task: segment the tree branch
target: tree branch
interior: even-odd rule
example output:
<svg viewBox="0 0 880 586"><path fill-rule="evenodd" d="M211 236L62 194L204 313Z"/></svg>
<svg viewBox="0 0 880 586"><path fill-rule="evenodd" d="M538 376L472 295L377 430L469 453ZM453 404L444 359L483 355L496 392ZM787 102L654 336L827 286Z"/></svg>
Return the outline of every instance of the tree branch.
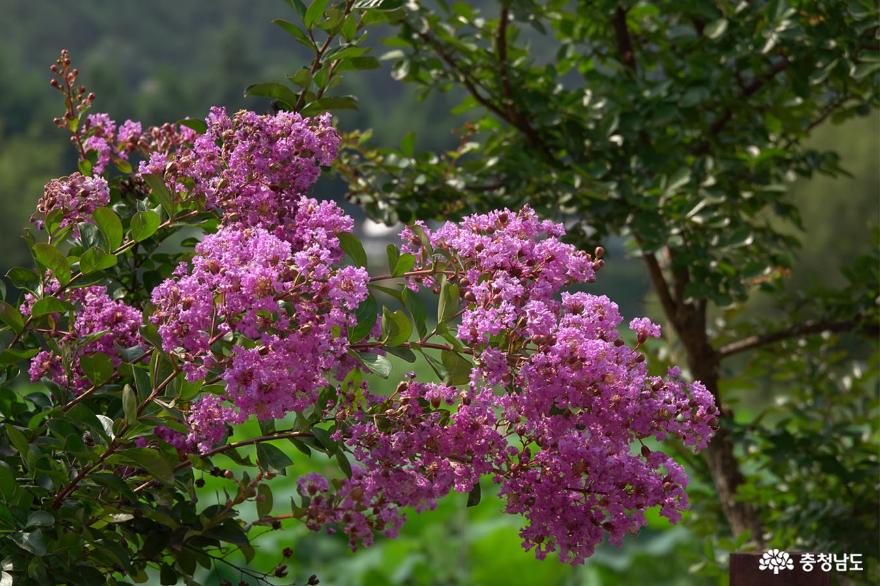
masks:
<svg viewBox="0 0 880 586"><path fill-rule="evenodd" d="M663 307L664 311L671 322L676 323L677 310L678 306L671 294L669 286L657 259L654 253L643 253L643 257L647 265L652 284L657 293Z"/></svg>
<svg viewBox="0 0 880 586"><path fill-rule="evenodd" d="M417 35L433 48L435 52L457 77L477 102L519 130L525 137L528 143L535 148L549 161L557 162L549 146L530 123L527 118L518 113L515 109L507 109L497 104L479 91L479 82L473 78L466 68L435 38L427 32L418 31Z"/></svg>
<svg viewBox="0 0 880 586"><path fill-rule="evenodd" d="M296 430L283 430L270 434L226 444L213 449L200 455L201 458L207 458L231 450L264 442L293 438L308 437L312 435L311 432ZM175 472L193 466L193 460L187 459L177 464L174 469ZM147 488L155 482L153 479L145 482L133 489L133 493L138 493Z"/></svg>
<svg viewBox="0 0 880 586"><path fill-rule="evenodd" d="M790 64L787 58L783 58L762 75L753 80L750 84L746 85L741 93L734 102L734 104L739 104L755 94L780 73L786 69ZM707 134L711 136L719 133L730 123L734 116L735 111L733 106L728 106L709 128ZM694 152L697 156L706 154L709 150L711 143L707 140L700 143Z"/></svg>
<svg viewBox="0 0 880 586"><path fill-rule="evenodd" d="M843 95L833 100L824 106L818 116L810 122L804 130L804 134L808 134L813 130L820 125L839 109L847 103L853 97L849 95ZM796 139L792 138L786 142L783 148L788 149L795 145Z"/></svg>
<svg viewBox="0 0 880 586"><path fill-rule="evenodd" d="M636 70L635 54L630 33L626 21L628 11L619 5L616 9L612 22L615 33L615 37L617 45L618 54L622 63L632 71Z"/></svg>
<svg viewBox="0 0 880 586"><path fill-rule="evenodd" d="M509 18L509 10L505 5L500 12L500 20L496 40L496 51L498 56L500 76L502 83L503 93L509 110L514 110L514 101L509 72L507 50L507 33Z"/></svg>
<svg viewBox="0 0 880 586"><path fill-rule="evenodd" d="M759 335L750 336L724 345L718 349L718 355L722 359L750 350L788 339L818 334L825 332L841 332L850 331L858 327L862 322L858 317L851 320L808 322L777 331Z"/></svg>

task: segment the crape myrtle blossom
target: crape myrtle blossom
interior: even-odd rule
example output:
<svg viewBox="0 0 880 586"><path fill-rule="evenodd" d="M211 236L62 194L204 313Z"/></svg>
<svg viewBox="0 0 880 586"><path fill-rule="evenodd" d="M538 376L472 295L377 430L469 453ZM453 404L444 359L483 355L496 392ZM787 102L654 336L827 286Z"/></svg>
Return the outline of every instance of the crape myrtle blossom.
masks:
<svg viewBox="0 0 880 586"><path fill-rule="evenodd" d="M501 468L505 459L506 439L494 428L497 421L492 409L493 404L484 397L459 404L460 391L452 386L408 380L402 383L391 397L372 396L362 388L371 409L352 408L350 428L337 434L348 446L359 463L353 467L351 478L345 480L335 494L330 493L326 479L312 474L306 484L310 498L304 512L307 525L314 529L330 523L340 525L349 538L352 547L372 544L374 532L379 531L390 537L396 536L405 519L402 508L411 507L418 511L434 507L437 501L451 491L469 492L482 476ZM457 405L454 412L447 409Z"/></svg>
<svg viewBox="0 0 880 586"><path fill-rule="evenodd" d="M265 115L212 108L202 124L144 127L130 120L118 125L105 114L88 115L82 135L84 150L95 152L92 177L75 174L49 184L38 208L43 217L61 209L62 226L87 221L97 207L109 205L111 191L101 173L136 152L143 156L137 175L160 177L184 211L219 218L185 262L151 291L149 322L157 327L162 351L190 382L207 382L201 395L176 404L175 420L136 440L141 447L170 444L185 458L188 452L212 453L223 448L231 424L280 419L297 412L317 441L319 424L338 448L337 459L352 457L350 475L333 479L314 473L299 478L294 513L312 530L344 531L352 548L370 545L377 533L395 537L405 520L405 509L428 510L450 492L475 493L484 476L496 483L506 512L525 517L521 544L540 558L554 552L567 563L582 563L606 535L615 545L645 525L645 510L654 507L674 523L687 505L685 472L674 460L644 443L671 439L698 450L706 446L716 425L717 407L703 384L685 382L676 368L663 377L650 375L640 347L661 328L644 317L628 323L637 340L630 346L619 334L623 319L616 304L606 297L570 290L593 282L604 261L563 241L565 226L540 218L530 207L473 215L433 230L420 222L402 231L401 251L416 256L403 281L410 290L457 291L454 313L428 335L400 342L407 349L441 351L444 365L463 364L466 375L440 384L409 376L394 389L370 389L364 379L366 353L384 354L389 338L378 318L362 314L369 294L367 270L344 263L340 234L351 234L355 223L335 203L308 198L307 192L336 156L341 140L327 115L309 119L291 111ZM77 361L90 352L104 352L118 367L121 349L140 344L141 311L113 299L104 286L63 289L51 280L43 292L74 304L79 311L67 330L47 333L68 353L44 351L32 358L30 374L81 393L90 386ZM30 296L21 310L27 315L36 298ZM348 340L354 327L367 338Z"/></svg>
<svg viewBox="0 0 880 586"><path fill-rule="evenodd" d="M139 329L142 322L141 311L126 304L122 301L110 298L105 287L99 285L65 290L59 294L60 283L52 278L44 288L44 293L55 295L77 307L76 316L67 331L57 329L47 333L62 351L58 352L43 350L31 360L29 375L33 382L45 378L62 387L69 388L76 394L82 393L92 385L84 373L79 363L80 358L98 352L108 355L115 368L122 362L119 350L142 344ZM36 298L28 293L20 309L24 315L29 315ZM53 322L57 324L60 315L54 313Z"/></svg>
<svg viewBox="0 0 880 586"><path fill-rule="evenodd" d="M96 208L107 205L110 200L109 187L107 181L99 176L89 178L77 172L68 176L50 180L45 187L42 195L37 204L37 211L31 219L39 228L43 228L44 220L53 212L60 213L61 217L59 227L74 226L74 234L78 235L77 224L84 221L90 221L90 217Z"/></svg>
<svg viewBox="0 0 880 586"><path fill-rule="evenodd" d="M132 154L136 152L146 157L164 157L170 152L194 142L197 135L195 131L184 125L167 123L160 126L151 126L144 131L141 123L137 121L127 120L117 127L117 123L105 113L88 114L83 125L83 148L94 159L92 170L99 175L107 171L111 163L129 162Z"/></svg>
<svg viewBox="0 0 880 586"><path fill-rule="evenodd" d="M355 325L354 311L367 295L367 272L362 268L332 266L339 256L337 236L317 227L324 225L350 225L338 219L343 213L335 206L322 205L303 197L297 202L304 222L289 230L289 236L303 247L295 252L292 245L263 229L231 224L199 242L191 266L180 264L173 277L154 289L152 299L156 309L150 318L158 327L165 351L179 353L184 359L184 367L191 381L205 377L210 370L219 370L226 385L226 398L237 407L228 420L240 423L253 414L262 419L282 418L291 411L301 411L312 405L328 377L346 364L350 370L346 330ZM231 356L217 356L210 346L225 335L239 336L250 342L232 347ZM207 437L197 442L204 451L211 443ZM200 403L193 406L194 413L200 409Z"/></svg>
<svg viewBox="0 0 880 586"><path fill-rule="evenodd" d="M459 224L448 223L434 233L422 226L403 235L408 250L419 257L424 268L440 256L436 252L443 247L460 267L455 271L466 302L458 337L471 343L476 359L469 386L463 389L407 381L389 398L375 397L362 409L352 409L348 427L338 433L360 463L334 494L325 483L311 485L320 498L311 498L303 511L310 527L337 524L349 535L351 546L369 545L376 530L393 537L403 522L402 506L423 510L451 490L469 492L486 473L499 485L507 513L523 514L529 523L522 531L523 545L541 558L556 550L567 563L582 563L606 533L615 544L645 524L644 510L655 506L674 523L687 503L684 490L687 480L682 468L664 453L644 447L641 440L673 438L701 449L711 436L717 413L712 396L699 382L687 386L673 370L666 379L648 375L643 355L623 342L616 330L622 321L617 306L606 297L560 291L566 286L591 281L599 262L559 240L561 226L538 220L528 207L517 214L508 210L467 218ZM635 320L631 326L639 336L660 334L648 320ZM411 279L411 285L435 286L434 277L421 274ZM434 249L428 254L422 234Z"/></svg>
<svg viewBox="0 0 880 586"><path fill-rule="evenodd" d="M226 222L265 229L291 242L303 218L299 212L301 198L320 176L320 168L330 164L335 159L341 140L326 114L316 118L303 118L298 113L280 112L272 116L240 111L231 116L222 108L214 107L206 118L207 130L195 138L191 144L184 144L171 153L155 152L139 166L141 174L157 174L163 177L171 191L180 194L186 193L205 202L206 207L221 210ZM351 229L343 224L326 226L333 233ZM337 216L340 221L349 222L348 218Z"/></svg>

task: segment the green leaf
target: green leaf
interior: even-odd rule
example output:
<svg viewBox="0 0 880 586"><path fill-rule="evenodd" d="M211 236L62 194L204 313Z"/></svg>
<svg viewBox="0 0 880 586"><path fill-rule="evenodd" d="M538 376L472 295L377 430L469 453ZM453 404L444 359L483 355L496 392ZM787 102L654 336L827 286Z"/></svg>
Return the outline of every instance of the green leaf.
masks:
<svg viewBox="0 0 880 586"><path fill-rule="evenodd" d="M70 280L71 272L67 258L59 251L54 247L45 243L38 243L33 246L33 250L36 260L44 267L52 271L54 275L62 284L66 284Z"/></svg>
<svg viewBox="0 0 880 586"><path fill-rule="evenodd" d="M666 194L672 194L679 190L682 187L690 182L690 169L683 167L676 172L668 181L665 191Z"/></svg>
<svg viewBox="0 0 880 586"><path fill-rule="evenodd" d="M282 19L274 19L272 22L284 30L302 44L311 50L315 50L315 45L302 29L292 23Z"/></svg>
<svg viewBox="0 0 880 586"><path fill-rule="evenodd" d="M303 114L310 116L324 112L343 109L358 110L358 104L357 99L353 96L331 96L323 97L308 104L303 110Z"/></svg>
<svg viewBox="0 0 880 586"><path fill-rule="evenodd" d="M369 9L376 10L388 11L400 8L404 5L404 0L357 0L352 7L356 9L367 10Z"/></svg>
<svg viewBox="0 0 880 586"><path fill-rule="evenodd" d="M220 525L215 527L209 531L205 533L206 536L213 537L232 544L239 545L247 545L249 542L245 533L237 521L233 519L228 519Z"/></svg>
<svg viewBox="0 0 880 586"><path fill-rule="evenodd" d="M140 335L148 342L155 347L162 347L162 340L158 332L158 328L154 324L148 323L140 326L139 331Z"/></svg>
<svg viewBox="0 0 880 586"><path fill-rule="evenodd" d="M123 230L122 223L117 214L107 207L99 207L93 213L94 220L101 232L105 237L107 241L110 252L121 245L123 236Z"/></svg>
<svg viewBox="0 0 880 586"><path fill-rule="evenodd" d="M73 305L65 301L60 300L54 297L46 297L38 300L31 308L31 315L35 318L54 313L62 313L74 309Z"/></svg>
<svg viewBox="0 0 880 586"><path fill-rule="evenodd" d="M176 205L174 197L166 185L163 178L156 174L149 174L144 176L145 181L151 189L151 193L157 199L169 218L173 217L176 210Z"/></svg>
<svg viewBox="0 0 880 586"><path fill-rule="evenodd" d="M362 361L369 370L383 378L388 378L392 371L392 363L384 356L373 354L358 354Z"/></svg>
<svg viewBox="0 0 880 586"><path fill-rule="evenodd" d="M0 368L4 368L18 363L31 358L40 352L40 348L32 348L25 350L20 350L6 349L0 352Z"/></svg>
<svg viewBox="0 0 880 586"><path fill-rule="evenodd" d="M383 340L386 345L391 346L398 346L403 344L409 340L412 333L412 324L406 314L401 310L396 310L392 313L387 307L383 308L382 324Z"/></svg>
<svg viewBox="0 0 880 586"><path fill-rule="evenodd" d="M393 298L398 300L402 300L402 293L400 289L395 289L381 286L373 283L369 283L367 287L373 290L379 291Z"/></svg>
<svg viewBox="0 0 880 586"><path fill-rule="evenodd" d="M246 88L244 95L248 97L252 96L268 98L282 102L292 109L298 102L298 97L288 86L274 82L269 82L254 84Z"/></svg>
<svg viewBox="0 0 880 586"><path fill-rule="evenodd" d="M113 161L114 166L123 174L128 175L132 173L133 169L130 162L126 160L121 158L115 157Z"/></svg>
<svg viewBox="0 0 880 586"><path fill-rule="evenodd" d="M7 423L5 427L9 440L19 453L23 459L26 457L29 450L29 443L24 434L11 424Z"/></svg>
<svg viewBox="0 0 880 586"><path fill-rule="evenodd" d="M96 386L98 386L109 380L113 376L114 368L111 358L107 355L100 352L96 352L81 357L79 361L80 368L89 380Z"/></svg>
<svg viewBox="0 0 880 586"><path fill-rule="evenodd" d="M199 134L204 134L207 130L207 124L204 120L189 118L185 118L178 121L178 124L189 128L193 130Z"/></svg>
<svg viewBox="0 0 880 586"><path fill-rule="evenodd" d="M312 427L311 433L321 446L325 449L328 454L337 450L338 447L335 441L331 438L329 433L325 429L318 427Z"/></svg>
<svg viewBox="0 0 880 586"><path fill-rule="evenodd" d="M273 507L273 497L271 489L267 484L261 484L257 486L256 504L257 512L259 517L266 517L271 514Z"/></svg>
<svg viewBox="0 0 880 586"><path fill-rule="evenodd" d="M414 153L416 137L414 132L410 131L403 138L400 145L400 151L405 155L409 157L413 156Z"/></svg>
<svg viewBox="0 0 880 586"><path fill-rule="evenodd" d="M26 528L39 527L49 527L55 524L55 519L53 515L47 511L40 510L31 512L28 516L26 524Z"/></svg>
<svg viewBox="0 0 880 586"><path fill-rule="evenodd" d="M345 40L350 42L353 41L357 33L358 27L358 19L355 14L349 14L345 19L340 30Z"/></svg>
<svg viewBox="0 0 880 586"><path fill-rule="evenodd" d="M393 244L388 244L386 250L388 260L389 272L393 274L394 271L400 256L400 253L397 247Z"/></svg>
<svg viewBox="0 0 880 586"><path fill-rule="evenodd" d="M481 487L479 482L477 482L468 493L467 507L473 507L478 505L481 501Z"/></svg>
<svg viewBox="0 0 880 586"><path fill-rule="evenodd" d="M284 475L286 474L286 468L292 465L293 461L282 451L278 448L268 443L263 442L257 444L257 455L260 466L277 473Z"/></svg>
<svg viewBox="0 0 880 586"><path fill-rule="evenodd" d="M376 69L380 67L380 62L375 57L367 55L362 56L355 56L346 58L342 60L335 70L340 71L359 71Z"/></svg>
<svg viewBox="0 0 880 586"><path fill-rule="evenodd" d="M438 307L438 312L437 317L438 323L443 323L452 319L459 312L459 286L450 283L444 276L441 285L441 289Z"/></svg>
<svg viewBox="0 0 880 586"><path fill-rule="evenodd" d="M352 475L352 470L351 465L347 457L341 450L337 450L334 455L335 458L340 468L345 475L350 478Z"/></svg>
<svg viewBox="0 0 880 586"><path fill-rule="evenodd" d="M16 533L12 535L12 540L21 548L37 556L41 557L47 555L47 549L42 531L39 529L30 533L24 532Z"/></svg>
<svg viewBox="0 0 880 586"><path fill-rule="evenodd" d="M880 70L880 61L874 62L862 63L852 69L852 77L857 80L861 80L878 70Z"/></svg>
<svg viewBox="0 0 880 586"><path fill-rule="evenodd" d="M367 268L368 259L362 244L354 235L348 232L341 232L337 234L341 247L345 252L358 266Z"/></svg>
<svg viewBox="0 0 880 586"><path fill-rule="evenodd" d="M84 274L88 274L111 268L117 264L117 257L111 254L105 252L99 248L94 247L87 250L80 258L80 271Z"/></svg>
<svg viewBox="0 0 880 586"><path fill-rule="evenodd" d="M307 88L311 85L312 79L312 74L310 69L306 67L303 67L294 74L287 77L293 83L297 85L302 88Z"/></svg>
<svg viewBox="0 0 880 586"><path fill-rule="evenodd" d="M131 224L131 230L132 238L137 242L145 240L153 235L157 230L161 223L161 217L155 212L147 210L138 212L132 217Z"/></svg>
<svg viewBox="0 0 880 586"><path fill-rule="evenodd" d="M0 459L0 495L5 501L9 502L13 500L20 489L13 469L5 462Z"/></svg>
<svg viewBox="0 0 880 586"><path fill-rule="evenodd" d="M39 276L32 270L21 267L14 267L8 271L7 276L17 288L22 289L34 290L39 286L40 282Z"/></svg>
<svg viewBox="0 0 880 586"><path fill-rule="evenodd" d="M413 268L416 262L416 256L406 253L399 256L393 271L393 276L402 276Z"/></svg>
<svg viewBox="0 0 880 586"><path fill-rule="evenodd" d="M427 314L424 306L416 294L415 294L407 288L404 288L401 293L403 304L412 317L417 331L420 338L424 338L427 334L427 323L426 325Z"/></svg>
<svg viewBox="0 0 880 586"><path fill-rule="evenodd" d="M357 320L357 324L349 333L349 342L355 342L360 340L368 335L375 324L379 309L379 305L373 296L369 295L366 300L359 305L355 314Z"/></svg>
<svg viewBox="0 0 880 586"><path fill-rule="evenodd" d="M704 30L705 35L710 39L714 40L722 36L728 28L728 20L723 17L708 24Z"/></svg>
<svg viewBox="0 0 880 586"><path fill-rule="evenodd" d="M307 28L311 29L323 15L329 0L314 0L308 7L304 16L304 23Z"/></svg>
<svg viewBox="0 0 880 586"><path fill-rule="evenodd" d="M130 385L126 384L123 389L122 402L125 419L129 425L133 425L137 422L138 416L137 412L138 402L134 391Z"/></svg>
<svg viewBox="0 0 880 586"><path fill-rule="evenodd" d="M307 457L311 457L311 449L304 443L300 440L296 438L288 438L291 443L302 453L306 455Z"/></svg>
<svg viewBox="0 0 880 586"><path fill-rule="evenodd" d="M472 364L460 354L457 352L444 349L441 353L441 360L447 372L446 377L446 383L453 386L467 384L470 380L470 375L472 368Z"/></svg>
<svg viewBox="0 0 880 586"><path fill-rule="evenodd" d="M304 17L306 10L306 6L302 0L287 0L287 1L300 17Z"/></svg>
<svg viewBox="0 0 880 586"><path fill-rule="evenodd" d="M386 350L389 353L399 357L406 361L413 364L416 360L416 356L414 352L408 348L404 347L387 347Z"/></svg>
<svg viewBox="0 0 880 586"><path fill-rule="evenodd" d="M115 474L109 473L92 473L89 477L98 484L106 488L116 492L123 496L130 502L136 502L137 498L132 490L125 481Z"/></svg>
<svg viewBox="0 0 880 586"><path fill-rule="evenodd" d="M168 564L162 564L160 567L160 585L165 586L172 586L178 584L178 575L174 567Z"/></svg>
<svg viewBox="0 0 880 586"><path fill-rule="evenodd" d="M17 307L15 307L4 301L0 301L0 319L17 333L19 333L23 330L25 321Z"/></svg>
<svg viewBox="0 0 880 586"><path fill-rule="evenodd" d="M173 473L173 467L169 462L159 451L152 448L130 448L119 452L117 455L111 457L110 460L118 460L142 468L152 475L155 479L164 484L169 485L173 484L174 480Z"/></svg>

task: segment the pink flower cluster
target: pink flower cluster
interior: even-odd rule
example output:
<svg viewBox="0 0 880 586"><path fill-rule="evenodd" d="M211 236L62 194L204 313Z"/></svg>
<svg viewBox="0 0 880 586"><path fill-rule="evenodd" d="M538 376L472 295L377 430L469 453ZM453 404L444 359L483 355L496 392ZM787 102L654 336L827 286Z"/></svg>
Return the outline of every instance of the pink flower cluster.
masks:
<svg viewBox="0 0 880 586"><path fill-rule="evenodd" d="M100 174L104 172L112 160L127 160L131 152L137 148L142 132L142 125L138 122L127 120L117 129L116 123L106 113L88 114L84 126L84 135L83 148L87 151L94 151L96 155L93 169L95 173Z"/></svg>
<svg viewBox="0 0 880 586"><path fill-rule="evenodd" d="M495 427L496 421L492 403L485 400L467 401L452 411L448 410L459 402L459 392L456 388L439 384L408 381L401 383L391 397L371 396L363 389L372 408L364 410L353 404L351 411L353 421L345 432L337 434L352 451L359 464L353 468L352 477L344 482L335 495L331 495L326 481L313 475L307 481L309 500L305 515L307 525L314 529L329 523L339 524L348 535L353 549L359 543L370 545L377 530L394 537L405 520L401 507L412 507L419 511L434 507L437 500L454 490L464 492L471 490L483 474L495 473L504 464L506 441Z"/></svg>
<svg viewBox="0 0 880 586"><path fill-rule="evenodd" d="M60 212L61 216L60 227L71 225L75 226L80 222L90 220L90 216L96 208L107 205L110 200L108 183L101 177L87 177L77 172L71 175L52 180L45 186L44 191L37 204L37 212L32 219L41 229L47 216L54 212Z"/></svg>
<svg viewBox="0 0 880 586"><path fill-rule="evenodd" d="M167 123L157 127L149 127L145 132L140 122L128 120L119 125L106 113L96 113L87 116L83 125L83 136L82 145L86 153L94 153L93 172L99 175L105 172L111 162L127 162L134 151L149 156L155 153L166 153L194 142L197 135L191 128L178 124Z"/></svg>
<svg viewBox="0 0 880 586"><path fill-rule="evenodd" d="M421 230L428 238L435 254L442 250L448 255L459 260L464 270L457 272L461 294L469 304L463 312L458 334L461 340L474 344L486 344L491 337L522 326L527 315L542 311L542 307L563 287L571 284L591 282L595 276L594 261L588 254L558 240L565 232L563 225L540 219L527 205L518 214L505 210L467 217L459 223L448 222L433 233L422 225ZM431 257L417 232L409 228L402 233L403 250L417 254L425 268L429 266ZM431 276L411 278L411 286L417 289L419 281L430 287L434 280Z"/></svg>
<svg viewBox="0 0 880 586"><path fill-rule="evenodd" d="M76 393L80 393L90 387L91 383L85 376L79 363L80 358L98 352L109 355L115 368L122 362L118 350L140 345L141 341L139 330L142 323L141 312L121 301L110 299L104 286L95 286L66 290L59 295L60 283L53 279L45 288L45 294L56 294L64 300L77 306L76 316L67 331L56 329L47 334L61 350L57 351L42 351L32 359L29 374L33 382L45 377L61 387L69 387ZM32 295L26 295L26 301L21 307L22 314L29 315L35 299ZM52 323L57 326L59 315L55 314Z"/></svg>
<svg viewBox="0 0 880 586"><path fill-rule="evenodd" d="M592 282L603 261L562 241L565 226L539 218L530 207L471 216L433 230L422 224L404 230L402 250L417 257L406 284L413 290L457 285L462 309L440 334L458 337L442 358L473 362L467 384L456 386L406 379L391 395L371 394L358 377L352 349L379 349L380 343L349 344L347 332L357 324L355 312L368 295L366 270L344 265L338 234L353 231L353 221L331 202L319 202L305 195L337 153L341 141L328 116L310 119L289 112L267 115L211 109L204 134L176 124L149 128L128 120L119 127L103 113L87 117L83 147L96 153L95 172L137 150L147 155L138 173L160 175L179 200L220 213L221 227L197 244L194 257L153 290L151 322L157 326L164 351L176 357L190 380L224 381L224 392L197 398L186 415L187 433L160 426L154 436L182 451L208 452L225 438L228 423L274 419L315 407L324 421L337 421L332 439L355 458L349 478L333 482L316 473L299 478L300 515L311 529L342 527L353 547L370 544L376 531L395 536L405 519L404 508L424 510L452 491L473 492L485 475L497 483L508 513L524 516L523 546L541 558L554 551L569 564L582 563L606 535L616 544L645 525L645 510L655 506L674 523L686 505L686 476L675 460L645 444L671 438L695 449L706 447L716 423L717 409L710 393L699 383L687 384L673 368L666 377L650 376L640 347L651 337L660 337L660 327L644 317L628 324L637 341L629 346L618 332L623 320L616 305L606 297L566 290ZM32 359L30 374L82 392L89 385L77 360L90 352L104 352L118 365L120 348L139 344L140 312L110 298L104 286L61 291L56 281L45 291L81 306L72 325L52 336L73 360L45 350ZM61 209L66 223L81 222L110 199L106 181L75 174L49 184L37 209L44 215ZM316 405L321 390L332 385L340 401Z"/></svg>
<svg viewBox="0 0 880 586"><path fill-rule="evenodd" d="M357 267L333 267L340 257L335 227L351 228L351 221L333 204L321 204L302 196L295 204L302 221L285 230L295 245L261 228L244 227L233 222L198 243L191 267L182 263L173 276L154 289L152 299L156 307L151 319L159 328L164 350L180 354L190 379L195 380L215 371L226 383L226 398L236 406L235 414L225 419L240 422L255 414L260 419L282 418L291 411L300 411L313 404L327 377L345 364L350 368L346 330L355 325L354 311L367 295L367 272ZM219 354L211 346L225 336L231 336L238 342L228 355ZM196 403L191 422L206 419L197 413L206 403ZM198 440L203 449L210 444L210 433ZM207 426L193 425L194 435Z"/></svg>
<svg viewBox="0 0 880 586"><path fill-rule="evenodd" d="M469 384L462 391L447 386L405 382L392 397L374 397L363 409L353 408L336 436L349 447L360 464L334 494L325 484L310 479L312 495L304 512L311 528L330 523L342 525L353 545L370 543L374 530L394 535L402 522L401 507L426 508L451 490L467 492L487 473L498 483L508 513L521 514L529 521L521 533L525 549L534 548L539 559L556 550L567 563L581 563L607 533L614 544L645 524L644 509L659 505L662 514L675 522L686 504L684 471L671 458L642 444L642 440L676 437L688 446L703 447L710 438L717 413L713 398L700 383L686 385L674 370L666 379L649 375L642 354L622 341L617 330L622 321L616 305L604 296L563 292L561 288L591 281L600 263L559 240L563 227L539 220L527 207L516 214L507 210L468 218L459 224L448 223L435 232L421 227L433 250L429 252L418 230L405 232L406 249L420 257L417 273L436 263L448 268L446 278L459 283L465 303L458 337L469 342L475 359ZM638 336L659 335L659 328L644 318L630 324ZM419 276L411 284L434 285L434 277Z"/></svg>
<svg viewBox="0 0 880 586"><path fill-rule="evenodd" d="M300 219L300 199L318 179L321 165L329 165L335 158L341 139L330 123L329 115L309 119L292 112L280 112L272 116L242 110L230 117L223 108L214 107L206 118L207 130L173 152L154 151L140 167L140 173L162 175L171 190L179 194L188 194L204 201L209 208L217 208L224 213L224 222L262 228L286 240L292 241ZM333 234L344 229L348 219L339 218L343 225L329 227Z"/></svg>

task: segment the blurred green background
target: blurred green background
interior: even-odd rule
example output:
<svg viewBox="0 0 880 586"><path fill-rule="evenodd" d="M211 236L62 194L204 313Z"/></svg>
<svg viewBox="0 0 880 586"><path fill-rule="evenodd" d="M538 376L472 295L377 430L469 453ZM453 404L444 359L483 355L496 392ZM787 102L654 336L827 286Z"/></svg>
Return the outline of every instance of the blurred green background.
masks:
<svg viewBox="0 0 880 586"><path fill-rule="evenodd" d="M0 97L0 271L30 261L19 236L47 179L73 171L75 158L65 133L55 128L51 119L62 111L59 97L48 85L48 67L62 47L70 49L83 83L97 94L96 109L120 121L130 117L151 124L203 116L209 106L266 108L265 102L243 99L242 90L251 83L281 78L304 60L284 33L270 23L290 10L281 0L154 0L147 2L100 0L0 0L0 11L6 24L0 43L0 74L5 82ZM572 569L552 559L540 563L519 548L518 519L501 514L499 501L486 497L479 507L466 509L461 495L442 502L435 511L411 517L399 540L381 540L370 550L351 554L342 538L312 534L294 523L255 541L261 568L279 562L283 547L292 547L291 576L298 580L315 572L324 584L343 586L401 584L498 586L504 585L715 584L719 578L689 574L687 569L717 555L684 526L672 527L654 514L648 528L620 549L603 546L583 568ZM878 223L880 175L880 118L874 115L842 126L825 125L815 131L814 146L838 151L850 177L803 180L793 184L792 197L802 211L805 228L801 258L789 286L834 285L841 264L872 246L867 230ZM342 129L373 128L377 145L396 145L408 131L415 131L419 148L439 149L455 144L447 112L456 95L420 102L412 89L392 80L386 68L347 77L345 92L359 96L361 111L340 117ZM618 300L626 317L653 312L641 266L611 242L609 262L594 290ZM330 179L320 182L316 196L345 202L341 184ZM277 506L286 509L281 496L294 488L290 477L275 479ZM360 224L378 252L388 231ZM322 462L295 454L298 472L322 467ZM238 581L238 573L221 571L217 577ZM769 306L756 299L754 311L766 311ZM355 207L345 206L358 220L364 219ZM205 496L214 488L208 479Z"/></svg>

